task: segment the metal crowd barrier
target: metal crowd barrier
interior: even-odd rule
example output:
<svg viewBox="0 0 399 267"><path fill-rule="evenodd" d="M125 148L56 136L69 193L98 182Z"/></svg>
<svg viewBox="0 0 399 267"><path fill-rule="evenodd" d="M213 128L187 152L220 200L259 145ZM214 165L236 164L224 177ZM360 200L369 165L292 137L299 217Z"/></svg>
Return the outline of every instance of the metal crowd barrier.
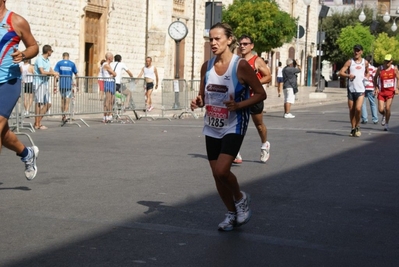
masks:
<svg viewBox="0 0 399 267"><path fill-rule="evenodd" d="M162 113L161 117L164 118L167 111L181 111L179 116L175 115L179 118L181 118L183 114L190 114L197 119L197 116L191 111L190 106L191 98L194 93L192 90L192 87L188 87L186 80L182 79L176 80L178 79L162 79Z"/></svg>
<svg viewBox="0 0 399 267"><path fill-rule="evenodd" d="M136 119L140 119L144 116L139 116L136 111L141 111L145 112L145 116L147 116L147 112L145 104L145 82L143 78L135 78L123 77L121 80L121 93L125 95L128 103L128 110L132 110L134 114Z"/></svg>

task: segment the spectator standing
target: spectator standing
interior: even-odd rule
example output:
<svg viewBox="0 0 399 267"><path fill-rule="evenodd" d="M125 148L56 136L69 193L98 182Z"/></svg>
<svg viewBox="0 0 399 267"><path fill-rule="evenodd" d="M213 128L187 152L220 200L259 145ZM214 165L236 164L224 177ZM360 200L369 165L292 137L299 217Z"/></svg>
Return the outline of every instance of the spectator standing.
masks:
<svg viewBox="0 0 399 267"><path fill-rule="evenodd" d="M67 120L66 115L69 111L70 100L74 93L72 89L73 83L73 75L75 75L75 79L79 78L78 77L78 71L74 62L69 59L69 53L65 52L63 54L63 59L56 64L54 70L59 73L59 86L61 97L61 103L62 121L64 124ZM78 86L77 89L78 91Z"/></svg>
<svg viewBox="0 0 399 267"><path fill-rule="evenodd" d="M31 66L31 60L29 59L25 59L24 61L20 63L20 67L22 75L22 80L24 91L24 115L28 117L33 101L33 80L34 68L32 64Z"/></svg>
<svg viewBox="0 0 399 267"><path fill-rule="evenodd" d="M131 72L127 67L125 63L122 62L122 58L121 55L115 55L114 60L115 61L111 63L111 68L115 71L116 75L115 77L116 91L125 95L126 97L125 106L125 110L129 105L131 97L131 92L126 86L122 91L121 85L122 75L122 71L124 71L128 74L130 78L133 78L133 74Z"/></svg>
<svg viewBox="0 0 399 267"><path fill-rule="evenodd" d="M103 75L103 71L102 67L106 60L104 59L103 58L100 62L99 68L98 79L99 91L100 97L100 101L104 101L104 84Z"/></svg>
<svg viewBox="0 0 399 267"><path fill-rule="evenodd" d="M113 60L113 54L109 52L107 52L105 56L105 61L102 66L102 75L104 82L104 91L105 95L104 106L104 113L103 122L106 123L111 123L112 121L112 111L114 102L115 92L115 82L114 77L116 77L116 72L112 69L110 65Z"/></svg>
<svg viewBox="0 0 399 267"><path fill-rule="evenodd" d="M371 64L372 60L372 56L370 55L365 57L365 58L369 63L368 71L369 73L368 79L365 85L365 98L368 99L368 100L370 107L372 118L373 123L376 124L378 123L378 117L376 101L376 94L373 81L377 68L372 65ZM362 105L361 114L361 123L363 124L367 124L368 122L367 102L368 101L364 100Z"/></svg>
<svg viewBox="0 0 399 267"><path fill-rule="evenodd" d="M281 62L278 62L278 66L276 67L277 77L277 87L278 97L282 96L281 95L281 93L283 86L283 71L282 73L283 69L282 64Z"/></svg>
<svg viewBox="0 0 399 267"><path fill-rule="evenodd" d="M6 1L0 1L0 19L2 26L0 29L0 36L2 41L0 49L2 57L0 64L0 153L3 146L15 152L25 164L25 175L26 179L30 180L34 179L37 173L37 167L36 162L39 151L38 146L27 147L20 142L15 134L10 130L8 122L10 116L21 94L21 71L18 63L34 57L38 54L38 46L36 41L31 32L29 23L21 16L11 11L6 8ZM19 50L19 44L21 40L26 48L23 51Z"/></svg>
<svg viewBox="0 0 399 267"><path fill-rule="evenodd" d="M299 71L301 71L300 65L296 65L296 67L294 67L294 60L290 58L288 58L286 62L286 67L284 67L282 71L283 75L283 82L284 104L284 118L290 118L288 119L295 118L295 117L291 112L291 105L295 103L295 94L297 90L297 78L296 74L301 72Z"/></svg>
<svg viewBox="0 0 399 267"><path fill-rule="evenodd" d="M231 165L240 148L247 129L249 118L249 107L266 99L266 93L250 65L243 59L232 53L236 40L230 26L224 23L217 23L211 27L209 35L211 50L215 56L201 66L200 94L191 102L191 110L205 106L204 126L203 131L205 136L207 155L218 192L228 211L225 220L218 225L218 229L222 231L231 231L235 227L242 225L248 222L251 216L250 203L250 195L241 191L236 177L231 171ZM253 91L253 96L249 98L249 86Z"/></svg>
<svg viewBox="0 0 399 267"><path fill-rule="evenodd" d="M155 90L156 89L158 88L158 73L156 67L152 65L152 59L151 57L147 57L145 67L143 67L139 75L138 74L138 78L141 78L144 74L144 77L146 85L146 90L145 94L146 100L146 110L150 112L153 108L152 103L152 94L154 86L155 86ZM155 85L154 84L154 80L155 81Z"/></svg>
<svg viewBox="0 0 399 267"><path fill-rule="evenodd" d="M53 51L50 45L44 45L42 49L42 55L38 56L35 62L34 69L35 78L34 76L35 101L36 103L35 110L35 115L36 113L34 128L44 130L48 128L41 124L42 119L44 114L48 112L51 106L51 96L49 80L49 76L53 76L57 79L59 74L53 70L50 65L50 57ZM56 85L54 81L54 87L56 90Z"/></svg>

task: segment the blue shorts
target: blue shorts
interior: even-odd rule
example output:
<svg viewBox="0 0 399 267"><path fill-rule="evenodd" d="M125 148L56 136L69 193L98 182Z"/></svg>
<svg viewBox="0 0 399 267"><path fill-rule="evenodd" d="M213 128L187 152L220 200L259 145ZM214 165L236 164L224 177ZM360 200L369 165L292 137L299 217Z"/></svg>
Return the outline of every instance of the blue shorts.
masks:
<svg viewBox="0 0 399 267"><path fill-rule="evenodd" d="M69 87L69 89L60 89L60 93L63 99L64 98L71 98L72 96L72 91Z"/></svg>
<svg viewBox="0 0 399 267"><path fill-rule="evenodd" d="M20 96L22 87L21 84L21 80L19 79L12 79L7 82L3 83L0 84L0 115L8 120Z"/></svg>
<svg viewBox="0 0 399 267"><path fill-rule="evenodd" d="M113 81L104 81L104 92L110 92L113 96L115 93L115 82Z"/></svg>
<svg viewBox="0 0 399 267"><path fill-rule="evenodd" d="M357 101L359 97L364 96L365 93L363 92L352 92L348 89L347 91L348 95L347 93L348 100L355 102Z"/></svg>
<svg viewBox="0 0 399 267"><path fill-rule="evenodd" d="M283 77L277 77L277 82L279 83L283 83L284 81L283 82Z"/></svg>

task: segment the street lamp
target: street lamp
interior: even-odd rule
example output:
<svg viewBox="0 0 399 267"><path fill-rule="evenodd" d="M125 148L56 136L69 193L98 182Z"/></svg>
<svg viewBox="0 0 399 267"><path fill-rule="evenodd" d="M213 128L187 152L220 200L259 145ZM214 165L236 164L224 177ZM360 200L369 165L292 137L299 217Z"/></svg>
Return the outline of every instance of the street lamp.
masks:
<svg viewBox="0 0 399 267"><path fill-rule="evenodd" d="M303 1L306 6L306 18L305 37L305 61L303 65L304 68L305 82L306 87L308 84L308 76L307 63L308 59L307 50L308 32L309 28L309 17L310 5L312 0L303 0Z"/></svg>
<svg viewBox="0 0 399 267"><path fill-rule="evenodd" d="M373 10L373 16L372 18L374 22L376 19L377 14L376 14L378 6L379 5L384 6L385 8L385 14L383 15L383 19L385 23L389 22L390 18L390 15L389 15L387 6L383 3L377 3L379 4L375 4L375 8ZM359 21L363 22L366 18L363 7L362 10L359 16Z"/></svg>
<svg viewBox="0 0 399 267"><path fill-rule="evenodd" d="M396 20L398 17L395 17L397 18L394 18L394 21L391 27L391 29L394 33L397 29Z"/></svg>
<svg viewBox="0 0 399 267"><path fill-rule="evenodd" d="M364 12L364 10L363 8L359 16L359 18L358 16L360 22L364 22L366 18L366 16Z"/></svg>

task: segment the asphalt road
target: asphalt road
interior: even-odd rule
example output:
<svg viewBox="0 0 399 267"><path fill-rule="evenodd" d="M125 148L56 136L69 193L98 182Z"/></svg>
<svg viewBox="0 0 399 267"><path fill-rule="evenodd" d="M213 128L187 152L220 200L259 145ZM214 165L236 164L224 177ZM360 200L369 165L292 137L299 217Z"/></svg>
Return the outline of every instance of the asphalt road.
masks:
<svg viewBox="0 0 399 267"><path fill-rule="evenodd" d="M251 124L241 150L244 163L231 168L240 181L243 190L251 194L253 217L248 224L227 233L217 231L217 224L224 219L225 210L216 192L206 157L201 119L159 120L140 120L135 123L116 123L105 125L95 118L88 121L91 127L68 125L58 128L56 122L46 121L49 129L29 134L40 148L37 177L31 183L24 179L23 165L13 153L3 148L0 157L0 266L258 266L399 266L399 182L398 178L399 124L399 103L394 103L389 133L382 131L381 125L361 125L362 137L349 137L350 128L346 103L330 105L325 104L312 107L294 106L291 112L298 117L291 120L282 118L282 111L268 112L263 116L268 128L272 155L266 164L259 163L260 141L255 129ZM26 136L20 139L27 143Z"/></svg>

